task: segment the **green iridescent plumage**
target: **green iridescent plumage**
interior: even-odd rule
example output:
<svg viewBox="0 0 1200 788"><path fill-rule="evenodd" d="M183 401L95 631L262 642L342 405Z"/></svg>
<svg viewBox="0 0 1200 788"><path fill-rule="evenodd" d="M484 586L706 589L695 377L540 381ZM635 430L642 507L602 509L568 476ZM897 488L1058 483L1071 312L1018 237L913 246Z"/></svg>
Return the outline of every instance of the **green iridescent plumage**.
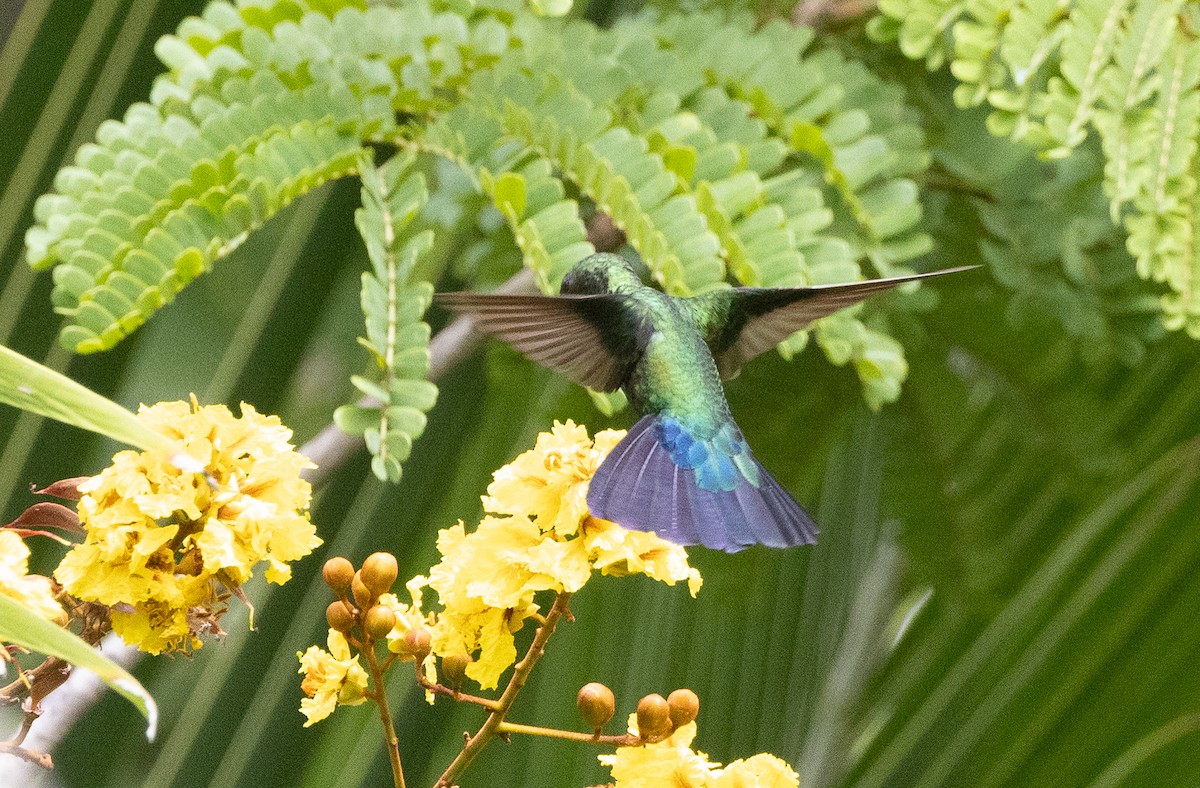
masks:
<svg viewBox="0 0 1200 788"><path fill-rule="evenodd" d="M561 296L488 295L471 293L439 293L436 299L449 308L471 315L482 329L505 340L530 358L598 391L624 390L634 408L645 414L598 469L587 497L592 514L634 529L654 531L675 541L733 551L758 543L779 547L812 543L817 527L753 456L730 413L720 379L735 376L742 365L815 320L904 282L952 271L806 288L728 288L691 298L669 296L644 284L626 260L614 254L595 254L576 264L563 280Z"/></svg>

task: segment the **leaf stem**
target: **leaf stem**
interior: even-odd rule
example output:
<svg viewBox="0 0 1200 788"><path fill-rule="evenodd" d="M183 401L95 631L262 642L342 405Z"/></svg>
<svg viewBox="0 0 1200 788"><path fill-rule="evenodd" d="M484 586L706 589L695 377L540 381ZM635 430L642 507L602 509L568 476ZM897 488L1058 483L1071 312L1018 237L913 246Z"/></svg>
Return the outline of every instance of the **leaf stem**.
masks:
<svg viewBox="0 0 1200 788"><path fill-rule="evenodd" d="M361 652L366 656L371 672L376 695L375 699L381 721L384 729L388 753L394 780L394 788L406 788L402 765L399 752L398 739L388 705L384 676L384 672L380 668L375 652L374 642L370 642Z"/></svg>
<svg viewBox="0 0 1200 788"><path fill-rule="evenodd" d="M492 711L477 733L467 739L466 745L437 781L434 788L449 788L480 752L500 731L501 726L517 695L525 684L533 668L544 653L545 644L554 631L559 619L565 615L569 615L568 606L571 594L567 592L559 592L553 606L547 615L544 623L539 627L531 644L523 659L516 664L513 675L497 703L497 708Z"/></svg>

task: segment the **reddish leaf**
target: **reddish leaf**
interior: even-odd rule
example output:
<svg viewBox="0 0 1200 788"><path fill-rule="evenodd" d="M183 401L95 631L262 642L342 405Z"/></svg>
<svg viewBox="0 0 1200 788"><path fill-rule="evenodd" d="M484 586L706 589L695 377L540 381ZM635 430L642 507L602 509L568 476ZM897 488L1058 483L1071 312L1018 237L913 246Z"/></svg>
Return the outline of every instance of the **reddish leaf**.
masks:
<svg viewBox="0 0 1200 788"><path fill-rule="evenodd" d="M49 502L41 502L28 507L20 516L5 527L17 530L33 530L49 528L78 533L86 533L81 525L77 514L73 509L60 504Z"/></svg>
<svg viewBox="0 0 1200 788"><path fill-rule="evenodd" d="M79 500L81 496L77 486L93 477L87 476L80 476L60 480L55 482L43 489L34 489L35 494L48 495L68 500Z"/></svg>

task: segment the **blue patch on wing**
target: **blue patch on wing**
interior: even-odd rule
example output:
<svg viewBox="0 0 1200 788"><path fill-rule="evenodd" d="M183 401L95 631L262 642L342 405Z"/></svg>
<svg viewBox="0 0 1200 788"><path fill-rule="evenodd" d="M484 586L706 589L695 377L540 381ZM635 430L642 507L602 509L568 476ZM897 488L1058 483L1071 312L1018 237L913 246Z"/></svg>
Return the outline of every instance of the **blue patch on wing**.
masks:
<svg viewBox="0 0 1200 788"><path fill-rule="evenodd" d="M705 440L695 438L685 425L664 413L654 424L657 441L669 454L673 462L681 468L694 470L698 487L710 491L732 491L744 480L754 487L759 487L760 481L757 464L752 460L749 447L741 433L732 422L725 424L712 438Z"/></svg>

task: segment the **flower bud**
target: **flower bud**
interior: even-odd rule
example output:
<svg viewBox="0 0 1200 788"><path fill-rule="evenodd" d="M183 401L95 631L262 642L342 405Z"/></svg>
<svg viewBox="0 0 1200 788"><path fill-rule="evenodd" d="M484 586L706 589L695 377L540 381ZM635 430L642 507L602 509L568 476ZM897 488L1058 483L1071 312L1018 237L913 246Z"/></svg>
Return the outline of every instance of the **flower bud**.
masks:
<svg viewBox="0 0 1200 788"><path fill-rule="evenodd" d="M411 653L418 662L422 661L431 652L431 634L428 629L422 627L408 631L404 639L405 647L409 653Z"/></svg>
<svg viewBox="0 0 1200 788"><path fill-rule="evenodd" d="M581 688L577 696L577 704L582 717L588 726L598 732L613 716L615 712L615 698L613 692L606 686L600 683L592 682Z"/></svg>
<svg viewBox="0 0 1200 788"><path fill-rule="evenodd" d="M461 686L465 676L465 672L467 668L474 660L469 654L464 653L446 655L442 659L442 670L448 681L451 687L456 689Z"/></svg>
<svg viewBox="0 0 1200 788"><path fill-rule="evenodd" d="M347 558L337 556L326 560L323 569L323 578L327 585L337 594L343 594L351 584L354 574L354 567Z"/></svg>
<svg viewBox="0 0 1200 788"><path fill-rule="evenodd" d="M376 605L368 609L364 618L364 630L371 639L382 640L392 631L396 623L396 617L394 611L383 605Z"/></svg>
<svg viewBox="0 0 1200 788"><path fill-rule="evenodd" d="M376 597L362 579L361 571L355 573L350 585L353 598L357 606L361 609L368 609L374 601Z"/></svg>
<svg viewBox="0 0 1200 788"><path fill-rule="evenodd" d="M668 700L670 720L673 728L678 728L693 721L697 716L699 709L699 698L691 689L682 688L674 691L669 695Z"/></svg>
<svg viewBox="0 0 1200 788"><path fill-rule="evenodd" d="M647 741L658 741L671 733L671 723L668 703L660 694L651 694L642 698L639 702L636 715L639 734L640 738Z"/></svg>
<svg viewBox="0 0 1200 788"><path fill-rule="evenodd" d="M377 552L372 554L363 562L360 572L363 581L373 594L377 596L389 592L398 575L397 559L392 554L385 552Z"/></svg>
<svg viewBox="0 0 1200 788"><path fill-rule="evenodd" d="M350 631L355 626L355 618L353 613L346 604L346 603L340 600L336 600L328 605L326 613L327 621L330 627L344 634Z"/></svg>

